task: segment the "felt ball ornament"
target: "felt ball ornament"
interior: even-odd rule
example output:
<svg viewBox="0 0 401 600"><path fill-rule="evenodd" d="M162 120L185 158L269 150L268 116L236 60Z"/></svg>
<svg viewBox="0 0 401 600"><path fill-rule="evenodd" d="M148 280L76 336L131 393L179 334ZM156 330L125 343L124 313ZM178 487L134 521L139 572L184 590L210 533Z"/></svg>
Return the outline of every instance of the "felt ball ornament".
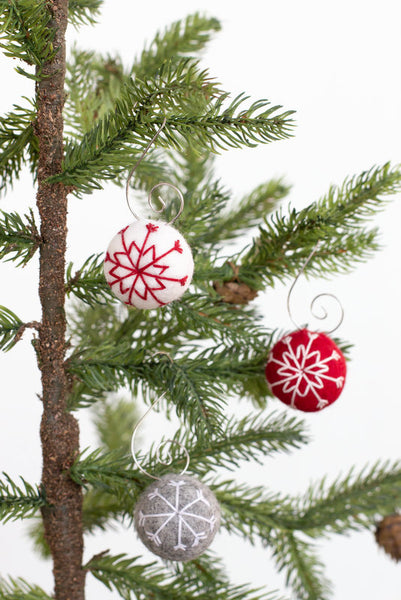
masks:
<svg viewBox="0 0 401 600"><path fill-rule="evenodd" d="M303 328L287 335L276 343L269 355L265 371L266 377L272 393L285 404L305 412L316 412L330 405L339 397L345 384L346 372L346 363L344 355L331 338L323 333L313 332Z"/></svg>
<svg viewBox="0 0 401 600"><path fill-rule="evenodd" d="M181 296L189 286L193 275L194 265L191 249L182 235L172 226L162 221L146 220L139 220L124 228L115 235L108 246L104 263L104 272L106 280L115 295L128 306L133 306L140 309L152 309L167 304Z"/></svg>
<svg viewBox="0 0 401 600"><path fill-rule="evenodd" d="M170 474L163 476L148 486L140 496L136 505L134 515L135 526L140 539L149 550L162 558L174 561L188 561L197 557L207 549L213 540L220 524L220 508L214 495L208 487L194 478L184 474Z"/></svg>

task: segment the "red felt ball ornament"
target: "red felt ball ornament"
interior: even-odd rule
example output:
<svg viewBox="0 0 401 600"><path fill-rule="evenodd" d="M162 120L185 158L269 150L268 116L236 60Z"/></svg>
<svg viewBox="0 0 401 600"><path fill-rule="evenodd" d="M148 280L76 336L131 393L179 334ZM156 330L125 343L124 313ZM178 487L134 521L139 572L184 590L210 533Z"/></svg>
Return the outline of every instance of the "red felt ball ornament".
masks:
<svg viewBox="0 0 401 600"><path fill-rule="evenodd" d="M330 405L339 397L345 384L346 372L346 363L344 355L331 338L322 333L313 332L303 328L287 335L277 342L270 353L265 370L266 377L272 393L285 404L299 410L306 412L316 412Z"/></svg>

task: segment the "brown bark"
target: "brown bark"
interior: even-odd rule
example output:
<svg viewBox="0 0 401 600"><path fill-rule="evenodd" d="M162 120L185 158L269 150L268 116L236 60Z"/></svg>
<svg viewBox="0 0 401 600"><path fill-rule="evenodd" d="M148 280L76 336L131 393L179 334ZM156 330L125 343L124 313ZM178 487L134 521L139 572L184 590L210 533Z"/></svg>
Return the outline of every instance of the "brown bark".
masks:
<svg viewBox="0 0 401 600"><path fill-rule="evenodd" d="M45 77L37 84L37 97L38 111L35 129L39 144L38 186L37 203L41 220L40 272L39 293L42 309L42 319L39 329L38 357L42 378L42 390L43 410L41 425L41 435L43 458L42 482L50 506L43 509L42 514L46 538L52 553L55 584L55 596L57 600L84 600L85 575L82 565L83 539L82 528L82 489L68 477L68 470L79 449L79 430L77 421L66 409L67 380L64 367L65 353L65 333L66 325L64 309L65 294L64 283L66 241L67 192L63 184L45 184L46 178L61 171L63 154L63 117L65 65L65 32L67 24L68 0L49 0L48 4L53 16L49 26L55 29L54 47L59 49L55 57L44 66L42 73Z"/></svg>

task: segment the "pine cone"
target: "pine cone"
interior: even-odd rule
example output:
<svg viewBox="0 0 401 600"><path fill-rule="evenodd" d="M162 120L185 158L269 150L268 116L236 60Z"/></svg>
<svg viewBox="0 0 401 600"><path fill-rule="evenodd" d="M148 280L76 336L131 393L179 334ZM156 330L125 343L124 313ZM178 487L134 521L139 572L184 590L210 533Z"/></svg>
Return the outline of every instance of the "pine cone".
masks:
<svg viewBox="0 0 401 600"><path fill-rule="evenodd" d="M254 290L244 283L240 283L236 281L220 282L216 281L212 283L215 290L222 298L224 302L231 304L238 304L242 305L247 304L255 298L258 292Z"/></svg>
<svg viewBox="0 0 401 600"><path fill-rule="evenodd" d="M375 535L376 540L379 546L383 548L385 552L391 556L397 562L401 560L401 514L393 514L388 516L387 516L381 521L377 527Z"/></svg>

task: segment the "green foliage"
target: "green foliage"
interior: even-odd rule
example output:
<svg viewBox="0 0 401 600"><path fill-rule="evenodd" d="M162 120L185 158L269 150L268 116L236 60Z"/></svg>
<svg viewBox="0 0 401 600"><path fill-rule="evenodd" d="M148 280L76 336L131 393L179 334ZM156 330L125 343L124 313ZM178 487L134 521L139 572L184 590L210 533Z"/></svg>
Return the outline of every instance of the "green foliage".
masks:
<svg viewBox="0 0 401 600"><path fill-rule="evenodd" d="M67 65L66 84L68 91L65 112L67 125L74 137L89 131L96 121L102 118L109 112L114 110L115 103L123 92L124 85L129 84L132 76L136 81L145 81L157 76L157 72L164 63L177 64L187 55L200 50L209 40L212 32L220 29L217 20L194 14L181 21L174 23L161 34L157 34L147 50L143 51L140 58L129 68L125 68L119 56L105 55L90 51L73 48ZM69 2L70 11L76 12L76 5L95 5L100 3L93 0L83 2Z"/></svg>
<svg viewBox="0 0 401 600"><path fill-rule="evenodd" d="M211 597L206 590L199 590L197 581L193 578L173 577L167 570L157 566L153 563L142 565L138 563L138 557L130 558L123 554L112 556L106 552L94 557L85 567L110 590L114 588L124 600L130 600L134 597L141 600L150 597L156 600L191 600L196 598L200 600L207 600ZM226 582L216 581L213 587L213 597L217 600L280 600L275 593L264 593L251 589L248 585L238 586L232 586ZM210 572L211 579L214 573Z"/></svg>
<svg viewBox="0 0 401 600"><path fill-rule="evenodd" d="M122 387L133 379L139 371L144 352L135 352L131 349L130 345L126 343L116 347L112 342L98 347L88 347L73 354L67 361L67 370L71 375L76 377L87 386L99 391L115 391Z"/></svg>
<svg viewBox="0 0 401 600"><path fill-rule="evenodd" d="M298 448L307 442L302 423L294 417L272 413L266 416L261 413L249 415L239 420L233 417L224 424L224 435L217 435L211 438L206 445L186 432L178 431L176 435L172 437L170 452L175 470L183 468L185 463L180 446L185 446L190 456L190 470L200 476L204 476L222 468L233 470L240 467L243 461L250 461L261 462L262 458L279 452L287 452L294 448ZM156 454L151 450L148 457L144 462L144 468L150 472L158 471ZM164 443L164 438L160 441Z"/></svg>
<svg viewBox="0 0 401 600"><path fill-rule="evenodd" d="M216 238L221 242L241 237L243 241L243 235L258 225L263 218L274 210L279 202L288 194L290 190L289 186L285 185L281 179L273 179L258 186L240 201L237 205L232 208L228 214L223 214L215 221L207 232L205 241L214 245Z"/></svg>
<svg viewBox="0 0 401 600"><path fill-rule="evenodd" d="M401 190L401 174L399 168L392 168L388 163L381 167L377 167L346 180L340 187L332 186L327 195L320 200L299 211L293 209L285 216L281 210L270 217L260 229L260 234L254 241L253 246L242 255L239 273L240 279L256 289L271 285L277 280L283 281L296 275L318 241L322 242L320 246L305 270L305 274L318 275L349 272L356 263L364 261L378 249L378 233L376 228L366 230L362 225L385 205L386 197Z"/></svg>
<svg viewBox="0 0 401 600"><path fill-rule="evenodd" d="M6 260L18 261L17 266L24 266L32 258L39 246L41 241L32 210L25 216L25 222L18 213L6 213L0 210L0 259L7 257Z"/></svg>
<svg viewBox="0 0 401 600"><path fill-rule="evenodd" d="M52 600L51 596L50 596L38 586L30 584L20 578L16 579L11 578L7 581L0 578L0 600Z"/></svg>
<svg viewBox="0 0 401 600"><path fill-rule="evenodd" d="M66 270L66 294L69 295L72 293L79 299L92 307L100 303L105 303L114 297L110 289L105 280L103 273L104 254L101 255L91 255L84 263L80 269L73 273L74 266L73 263L69 263Z"/></svg>
<svg viewBox="0 0 401 600"><path fill-rule="evenodd" d="M3 473L4 479L0 481L0 520L4 523L8 521L30 517L42 506L47 505L43 491L36 487L33 487L22 478L22 487L19 487L7 474Z"/></svg>
<svg viewBox="0 0 401 600"><path fill-rule="evenodd" d="M269 333L262 329L252 308L239 311L236 306L222 302L221 297L213 293L207 294L192 294L188 293L180 300L167 306L164 312L169 321L173 334L179 327L181 336L188 340L198 340L200 335L204 339L213 340L216 344L221 343L237 345L242 344L257 350L266 349Z"/></svg>
<svg viewBox="0 0 401 600"><path fill-rule="evenodd" d="M131 73L137 79L143 80L148 79L154 76L162 64L169 61L177 63L186 56L195 53L199 53L210 40L214 32L220 31L221 26L217 19L203 16L198 13L196 13L173 23L165 29L162 33L158 32L147 49L144 49L139 58L136 60L131 69Z"/></svg>
<svg viewBox="0 0 401 600"><path fill-rule="evenodd" d="M132 433L134 426L138 420L138 413L136 405L131 400L117 399L113 398L109 401L103 402L97 409L94 421L99 438L101 446L107 450L117 452L130 447Z"/></svg>
<svg viewBox="0 0 401 600"><path fill-rule="evenodd" d="M38 0L34 2L30 0L0 0L0 36L4 41L0 45L6 56L22 60L28 64L36 66L39 70L43 63L53 57L56 51L52 46L53 30L48 26L51 16L46 0ZM35 76L28 73L19 67L16 67L17 72L35 78Z"/></svg>
<svg viewBox="0 0 401 600"><path fill-rule="evenodd" d="M262 486L252 488L244 484L231 480L221 481L214 481L211 486L219 502L222 512L222 526L229 532L243 537L252 543L259 539L266 544L270 544L275 531L292 529L293 521L291 502L291 497L266 491Z"/></svg>
<svg viewBox="0 0 401 600"><path fill-rule="evenodd" d="M190 471L202 476L220 468L233 469L240 466L240 461L260 461L262 455L288 451L306 442L301 423L294 418L273 413L267 417L258 416L249 416L239 420L232 418L226 424L224 434L214 436L208 445L203 444L191 434L178 431L173 438L169 449L172 459L173 471L180 471L185 463L180 445L186 448L191 458ZM127 402L121 402L116 406L107 406L97 423L103 438L103 445L109 448L110 452L101 452L97 450L79 459L72 467L71 475L75 481L110 487L111 491L116 491L112 486L123 486L126 481L134 482L140 491L145 480L140 472L133 468L132 457L123 455L122 451L129 448L133 427L133 415ZM138 458L146 471L161 475L165 468L157 463L157 450L152 447L146 458ZM110 425L115 424L117 438L122 430L125 443L118 444L112 430L107 428L106 421L111 414ZM122 413L131 422L127 426L117 419ZM165 444L166 440L162 438L156 442Z"/></svg>
<svg viewBox="0 0 401 600"><path fill-rule="evenodd" d="M390 514L398 510L400 506L401 482L401 463L387 461L365 466L358 474L353 466L345 476L340 476L328 486L325 478L308 489L303 497L299 499L297 509L298 519L296 523L296 527L315 537L331 532L344 533L354 530L368 529L374 525L380 515Z"/></svg>
<svg viewBox="0 0 401 600"><path fill-rule="evenodd" d="M162 124L165 114L166 124L156 143L179 149L183 139L191 138L193 145L214 150L230 147L251 146L258 142L269 142L289 136L292 122L289 118L291 111L276 115L279 106L268 107L268 101L259 101L245 108L241 107L246 99L241 95L226 106L227 94L221 94L211 81L206 71L199 71L197 62L184 58L177 64L168 63L161 67L157 76L144 82L137 80L126 83L114 108L95 124L84 136L80 142L70 141L67 146L63 172L48 181L61 181L76 188L81 192L89 193L101 187L99 180L113 179L134 164L135 153L142 151Z"/></svg>
<svg viewBox="0 0 401 600"><path fill-rule="evenodd" d="M15 344L18 340L17 335L21 327L23 326L23 322L10 310L3 306L0 306L0 349L4 351L10 350Z"/></svg>
<svg viewBox="0 0 401 600"><path fill-rule="evenodd" d="M30 522L28 531L36 552L44 559L49 559L51 556L51 552L49 547L45 539L44 531L43 522L41 517L33 517L31 522Z"/></svg>
<svg viewBox="0 0 401 600"><path fill-rule="evenodd" d="M67 64L66 79L66 87L68 91L64 112L67 129L73 137L80 138L93 127L95 122L114 109L115 102L119 99L123 87L129 80L129 75L125 70L119 57L113 57L109 55L103 56L93 51L81 50L74 46L71 51L71 55Z"/></svg>
<svg viewBox="0 0 401 600"><path fill-rule="evenodd" d="M68 8L69 12L69 20L73 25L77 27L81 25L89 24L92 25L96 23L96 18L100 12L100 8L104 0L69 0L69 4Z"/></svg>
<svg viewBox="0 0 401 600"><path fill-rule="evenodd" d="M38 141L34 134L33 123L36 117L36 107L31 101L28 107L22 107L18 105L14 105L14 110L0 118L0 191L6 191L8 185L12 186L15 179L17 179L23 166L28 162L31 172L35 173L38 157Z"/></svg>
<svg viewBox="0 0 401 600"><path fill-rule="evenodd" d="M279 571L283 570L286 574L286 584L292 588L298 600L325 600L331 596L332 586L323 573L323 566L317 557L315 550L309 541L305 542L290 532L283 532L278 535L274 541L273 555L278 565Z"/></svg>
<svg viewBox="0 0 401 600"><path fill-rule="evenodd" d="M214 93L214 87L208 78L206 72L199 72L196 61L183 60L174 67L166 64L154 79L144 82L130 80L126 82L113 108L88 131L79 142L71 140L67 145L63 172L58 176L53 177L50 181L60 181L74 186L82 192L89 193L94 189L102 188L99 180L114 179L134 164L135 159L160 127L162 120L157 116L160 111L164 114L190 111L192 115L203 111L208 95ZM167 123L162 137L170 143L169 124Z"/></svg>
<svg viewBox="0 0 401 600"><path fill-rule="evenodd" d="M103 452L100 448L88 454L84 452L78 458L72 466L70 470L70 476L76 483L87 486L88 484L115 492L124 492L124 487L129 481L138 493L143 487L149 480L139 471L132 469L132 459L123 455L121 450L108 452Z"/></svg>
<svg viewBox="0 0 401 600"><path fill-rule="evenodd" d="M197 587L197 590L212 597L220 585L229 584L229 579L225 570L222 559L208 550L196 559L185 563L176 562L167 565L175 575L185 582L189 582Z"/></svg>

